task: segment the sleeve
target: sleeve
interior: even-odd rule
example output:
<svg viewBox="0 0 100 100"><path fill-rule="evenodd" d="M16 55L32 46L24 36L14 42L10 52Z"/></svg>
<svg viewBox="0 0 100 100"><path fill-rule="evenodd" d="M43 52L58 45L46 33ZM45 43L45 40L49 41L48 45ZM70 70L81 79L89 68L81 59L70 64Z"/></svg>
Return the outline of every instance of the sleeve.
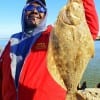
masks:
<svg viewBox="0 0 100 100"><path fill-rule="evenodd" d="M92 36L94 40L95 40L98 34L99 30L99 24L98 17L95 6L94 0L83 0L83 4L85 12L85 14L87 22L88 25Z"/></svg>
<svg viewBox="0 0 100 100"><path fill-rule="evenodd" d="M2 53L0 57L0 100L4 100L2 98L2 81L3 77L2 70L3 65L1 64L3 64L3 60L4 56L5 55L7 51L9 46L10 46L10 42L9 41Z"/></svg>
<svg viewBox="0 0 100 100"><path fill-rule="evenodd" d="M0 100L2 100L2 57L0 57Z"/></svg>

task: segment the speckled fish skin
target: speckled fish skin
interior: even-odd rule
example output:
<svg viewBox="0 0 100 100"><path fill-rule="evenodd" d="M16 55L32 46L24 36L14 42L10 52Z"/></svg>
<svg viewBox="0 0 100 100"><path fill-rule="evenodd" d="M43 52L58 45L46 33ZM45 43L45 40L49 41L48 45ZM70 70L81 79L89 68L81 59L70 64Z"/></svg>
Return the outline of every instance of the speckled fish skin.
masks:
<svg viewBox="0 0 100 100"><path fill-rule="evenodd" d="M77 91L77 87L89 62L90 60L94 55L94 42L91 35L90 31L86 22L83 5L81 0L69 0L69 2L63 7L58 16L53 29L51 33L48 50L47 59L48 69L51 75L56 82L60 85L67 91L67 96L66 94L67 100L81 100L83 99L78 99L77 95L76 97Z"/></svg>

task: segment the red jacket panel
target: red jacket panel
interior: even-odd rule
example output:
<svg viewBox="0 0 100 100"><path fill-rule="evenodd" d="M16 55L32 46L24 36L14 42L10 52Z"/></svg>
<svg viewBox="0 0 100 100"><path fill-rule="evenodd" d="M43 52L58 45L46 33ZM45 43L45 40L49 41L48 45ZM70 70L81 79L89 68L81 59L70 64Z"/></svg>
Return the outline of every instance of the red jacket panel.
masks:
<svg viewBox="0 0 100 100"><path fill-rule="evenodd" d="M0 65L0 70L1 68L0 73L1 74L2 72L2 75L0 75L0 80L1 78L0 83L0 96L1 94L0 100L16 100L16 89L15 88L13 78L12 80L10 65L11 61L9 53L10 53L10 43L8 43L8 44L5 49L5 50L2 55L0 59L1 60Z"/></svg>
<svg viewBox="0 0 100 100"><path fill-rule="evenodd" d="M21 100L28 100L26 99L33 100L65 100L66 95L66 91L57 83L54 81L48 71L46 61L47 51L49 38L49 34L45 33L46 34L42 34L45 36L41 36L37 41L36 44L32 47L31 51L26 59L25 63L24 63L20 79L19 84L19 92L18 92L19 94L18 99ZM21 95L24 94L26 95Z"/></svg>

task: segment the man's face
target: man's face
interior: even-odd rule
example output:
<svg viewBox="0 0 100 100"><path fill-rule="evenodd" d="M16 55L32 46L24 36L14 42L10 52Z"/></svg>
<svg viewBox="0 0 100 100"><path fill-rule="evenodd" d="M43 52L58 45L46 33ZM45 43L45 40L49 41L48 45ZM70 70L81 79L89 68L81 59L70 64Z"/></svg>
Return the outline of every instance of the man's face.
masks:
<svg viewBox="0 0 100 100"><path fill-rule="evenodd" d="M39 25L44 18L45 16L46 10L39 4L35 2L33 3L32 3L28 6L27 6L25 10L26 14L25 12L26 15L25 20L27 25L31 27L33 26L34 27Z"/></svg>

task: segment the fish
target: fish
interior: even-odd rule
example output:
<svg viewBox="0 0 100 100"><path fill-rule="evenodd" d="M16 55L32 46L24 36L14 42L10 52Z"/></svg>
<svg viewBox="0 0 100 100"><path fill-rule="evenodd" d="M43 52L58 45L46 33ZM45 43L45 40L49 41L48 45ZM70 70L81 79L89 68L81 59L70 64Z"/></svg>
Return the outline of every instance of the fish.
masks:
<svg viewBox="0 0 100 100"><path fill-rule="evenodd" d="M66 90L66 100L84 100L78 93L77 87L80 82L83 75L86 69L89 62L93 57L95 52L94 45L94 41L93 39L89 28L85 17L85 13L83 5L82 0L68 0L68 1L59 12L56 20L53 27L52 32L51 30L49 41L47 55L47 68L49 72L52 77L62 88Z"/></svg>

